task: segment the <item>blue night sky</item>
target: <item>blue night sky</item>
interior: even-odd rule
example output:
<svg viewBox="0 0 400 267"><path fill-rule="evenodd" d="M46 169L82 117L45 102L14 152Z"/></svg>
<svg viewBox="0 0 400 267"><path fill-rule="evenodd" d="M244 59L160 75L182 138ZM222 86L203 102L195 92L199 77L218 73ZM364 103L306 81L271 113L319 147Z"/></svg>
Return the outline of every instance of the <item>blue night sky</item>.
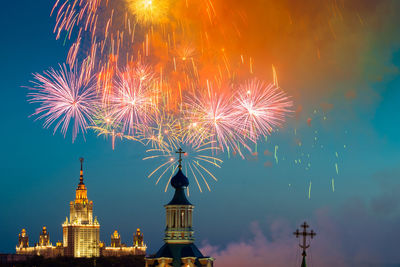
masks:
<svg viewBox="0 0 400 267"><path fill-rule="evenodd" d="M272 63L277 68L280 86L293 97L295 111L284 127L257 145L257 155L246 155L246 159L224 155L222 169L212 169L219 182L210 181L212 191L200 193L191 179L190 201L196 205L194 223L197 245L216 259L216 266L227 266L229 260L240 256L254 259L253 266L263 266L259 262L271 262L271 266L294 266L300 255L296 238L291 234L305 219L318 234L312 245L310 266L389 266L400 263L398 247L400 216L400 111L400 29L398 20L400 9L398 1L365 1L349 1L342 11L345 22L340 24L332 19L336 32L335 39L329 39L323 26L317 25L321 37L318 43L320 58L316 57L311 30L316 10L308 10L296 18L303 27L296 28L290 33L279 34L275 39L263 26L249 30L247 48L257 60L256 67L269 80ZM48 226L52 243L62 239L61 224L69 214L69 201L73 200L76 186L79 181L79 157L85 157L84 174L89 199L94 201L94 212L101 225L101 239L109 245L111 232L116 229L120 232L123 242L131 245L133 232L138 227L142 229L150 253L154 253L162 245L165 220L163 205L173 196L171 188L164 194L165 181L155 186L155 179L146 177L156 166L154 162L141 160L146 156L144 145L127 140L117 141L115 151L111 149L110 141L89 131L85 141L81 135L72 144L70 131L64 139L63 134L42 127L42 122L30 117L36 106L27 102L27 93L33 73L44 71L65 61L68 48L52 34L55 18L49 16L54 1L4 1L0 18L2 30L0 47L1 103L0 206L0 253L14 253L20 229L27 228L31 244L37 241L42 226ZM304 8L290 1L278 4L277 13L289 10L296 14ZM268 10L272 4L245 4L233 3L251 12L258 5ZM354 22L351 17L361 16L363 23ZM274 157L274 150L277 145L278 164ZM249 28L258 16L251 17ZM294 162L300 158L304 159L300 165ZM253 31L262 31L255 38ZM312 5L313 1L305 1L305 5Z"/></svg>

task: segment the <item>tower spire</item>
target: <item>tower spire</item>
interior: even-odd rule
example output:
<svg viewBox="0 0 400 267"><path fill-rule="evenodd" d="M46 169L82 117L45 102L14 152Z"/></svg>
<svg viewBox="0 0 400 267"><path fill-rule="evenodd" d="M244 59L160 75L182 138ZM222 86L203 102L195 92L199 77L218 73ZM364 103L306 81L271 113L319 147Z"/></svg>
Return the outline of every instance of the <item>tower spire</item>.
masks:
<svg viewBox="0 0 400 267"><path fill-rule="evenodd" d="M309 232L307 232L307 228L309 228L309 225L305 222L300 226L304 229L303 230L301 233L298 228L293 234L298 238L301 236L303 237L302 244L299 244L300 248L304 249L303 250L302 255L302 263L301 267L306 267L306 258L307 254L306 251L310 246L310 244L307 245L307 239L308 235L311 239L317 234L312 230Z"/></svg>
<svg viewBox="0 0 400 267"><path fill-rule="evenodd" d="M83 163L84 159L82 156L80 159L81 166L80 171L80 184L83 184Z"/></svg>

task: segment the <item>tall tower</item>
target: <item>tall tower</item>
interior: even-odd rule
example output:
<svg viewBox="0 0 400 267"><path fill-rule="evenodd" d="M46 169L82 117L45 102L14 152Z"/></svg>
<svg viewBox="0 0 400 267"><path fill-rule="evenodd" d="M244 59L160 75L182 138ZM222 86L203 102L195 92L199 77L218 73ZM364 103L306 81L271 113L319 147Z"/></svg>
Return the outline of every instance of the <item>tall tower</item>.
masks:
<svg viewBox="0 0 400 267"><path fill-rule="evenodd" d="M70 202L70 215L62 225L63 229L63 245L65 249L65 256L78 257L97 257L100 255L99 248L99 234L100 226L96 217L93 221L93 201L89 201L87 197L87 190L83 181L83 158L80 158L81 167L80 172L80 181L76 190L76 196L75 200Z"/></svg>
<svg viewBox="0 0 400 267"><path fill-rule="evenodd" d="M209 267L213 266L214 259L210 257L204 257L203 255L194 243L194 232L192 227L193 223L192 219L194 207L186 198L185 191L189 184L189 179L182 173L181 154L186 153L179 149L179 160L178 171L175 176L171 179L171 185L175 190L174 196L168 204L164 206L166 210L166 225L164 241L165 243L156 254L155 256L146 258L146 267L171 267L169 266L178 267L184 266L191 267L201 267L199 266Z"/></svg>

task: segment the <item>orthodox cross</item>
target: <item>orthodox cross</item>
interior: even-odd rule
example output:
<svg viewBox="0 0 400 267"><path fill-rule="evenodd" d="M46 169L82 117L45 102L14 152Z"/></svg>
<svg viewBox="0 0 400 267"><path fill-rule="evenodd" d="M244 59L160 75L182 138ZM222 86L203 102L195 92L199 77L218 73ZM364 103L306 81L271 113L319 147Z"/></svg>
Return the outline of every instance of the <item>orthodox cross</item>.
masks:
<svg viewBox="0 0 400 267"><path fill-rule="evenodd" d="M309 232L307 232L307 228L309 228L309 225L305 222L300 226L304 229L303 230L301 233L298 228L295 233L294 231L294 234L298 239L300 235L301 236L303 237L303 243L298 245L303 249L302 256L306 256L306 249L310 247L310 245L307 245L307 236L310 236L312 240L312 238L317 234L312 230Z"/></svg>
<svg viewBox="0 0 400 267"><path fill-rule="evenodd" d="M179 161L179 166L178 164L179 169L182 169L182 164L181 166L182 158L182 154L187 153L185 152L180 148L179 147L178 151L174 152L179 154L179 158L178 163Z"/></svg>

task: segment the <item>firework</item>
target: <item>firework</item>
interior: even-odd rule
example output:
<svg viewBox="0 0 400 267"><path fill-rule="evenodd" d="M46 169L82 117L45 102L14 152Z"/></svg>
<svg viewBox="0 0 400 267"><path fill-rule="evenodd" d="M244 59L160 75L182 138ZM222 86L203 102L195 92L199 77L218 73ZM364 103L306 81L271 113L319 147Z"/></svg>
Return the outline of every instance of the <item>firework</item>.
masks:
<svg viewBox="0 0 400 267"><path fill-rule="evenodd" d="M113 151L115 148L115 142L116 138L118 138L122 139L124 134L120 132L121 130L120 124L116 122L111 109L105 105L100 105L102 106L97 107L96 111L93 116L93 125L88 127L89 128L93 130L100 136L102 135L106 137L111 136L112 146Z"/></svg>
<svg viewBox="0 0 400 267"><path fill-rule="evenodd" d="M181 123L174 116L163 113L156 116L155 121L152 126L142 127L141 140L147 145L149 145L153 148L164 150L178 150L178 145L181 141L183 132L182 130Z"/></svg>
<svg viewBox="0 0 400 267"><path fill-rule="evenodd" d="M166 21L168 17L168 11L169 5L168 1L164 0L124 0L128 6L130 10L136 17L137 22L144 24L152 24L161 23Z"/></svg>
<svg viewBox="0 0 400 267"><path fill-rule="evenodd" d="M220 168L223 161L214 155L215 150L220 149L212 144L215 143L211 141L197 145L182 143L178 145L184 149L183 160L183 171L195 180L197 186L201 192L203 191L202 186L203 182L209 191L211 190L208 180L210 178L217 181L217 179L208 168L210 166ZM167 190L171 179L178 167L179 161L179 157L174 149L160 149L156 148L145 151L153 155L144 158L143 160L150 160L148 159L158 160L160 163L157 168L152 171L148 176L148 178L159 175L156 181L157 185L163 177L168 177L168 181L166 182L165 191Z"/></svg>
<svg viewBox="0 0 400 267"><path fill-rule="evenodd" d="M187 101L189 105L186 108L186 120L190 121L189 128L192 127L192 136L188 135L188 139L197 142L207 141L207 137L211 137L211 140L216 142L216 146L220 147L222 151L231 149L240 153L240 145L248 148L243 138L238 134L236 130L239 126L240 122L235 114L232 102L232 97L226 94L222 93L209 92L199 96L195 96Z"/></svg>
<svg viewBox="0 0 400 267"><path fill-rule="evenodd" d="M244 159L243 148L251 152L250 145L257 151L257 142L282 125L286 117L291 111L292 102L279 87L276 69L273 65L273 84L268 84L256 79L237 84L254 71L254 58L244 55L233 55L231 50L221 42L241 36L235 17L245 18L240 13L224 8L213 0L204 2L159 0L128 0L120 1L98 0L57 0L51 13L57 18L54 29L57 39L64 38L64 44L70 44L66 62L71 66L75 66L76 62L82 62L80 68L67 69L65 64L60 71L50 70L42 75L36 74L34 92L29 94L31 102L40 103L34 114L40 119L45 119L44 127L54 126L54 132L60 127L65 137L70 121L74 124L72 137L74 141L79 132L85 132L87 128L106 138L111 138L113 150L117 139L124 139L141 142L148 147L149 158L163 161L149 177L158 175L157 184L163 176L175 173L177 167L175 151L181 147L186 151L184 167L187 174L193 177L200 190L205 186L209 189L208 178L216 179L207 166L220 167L222 161L215 156L226 152L240 155ZM221 25L221 12L226 21L233 21L228 25ZM277 150L275 146L275 159L278 164Z"/></svg>
<svg viewBox="0 0 400 267"><path fill-rule="evenodd" d="M122 124L122 130L126 131L130 134L134 133L137 128L144 124L148 124L154 121L154 117L157 110L156 101L154 98L154 90L152 76L144 75L141 69L127 67L123 72L119 71L116 78L114 88L115 91L111 97L111 104L115 121Z"/></svg>
<svg viewBox="0 0 400 267"><path fill-rule="evenodd" d="M240 122L238 126L241 133L255 143L259 136L268 136L276 127L280 127L284 121L292 106L292 101L289 100L285 93L273 84L266 85L265 83L254 79L242 85L236 95L234 106L234 112Z"/></svg>
<svg viewBox="0 0 400 267"><path fill-rule="evenodd" d="M29 93L29 102L41 104L32 115L37 116L37 119L44 119L44 127L48 128L54 124L54 134L61 125L61 132L65 136L71 121L73 121L72 140L73 142L79 132L85 133L89 122L92 122L92 117L97 100L96 89L94 79L85 79L84 71L81 67L79 72L76 68L70 69L64 64L57 70L51 69L43 74L35 74L34 77L37 80L33 82L34 86L29 88L34 92Z"/></svg>

